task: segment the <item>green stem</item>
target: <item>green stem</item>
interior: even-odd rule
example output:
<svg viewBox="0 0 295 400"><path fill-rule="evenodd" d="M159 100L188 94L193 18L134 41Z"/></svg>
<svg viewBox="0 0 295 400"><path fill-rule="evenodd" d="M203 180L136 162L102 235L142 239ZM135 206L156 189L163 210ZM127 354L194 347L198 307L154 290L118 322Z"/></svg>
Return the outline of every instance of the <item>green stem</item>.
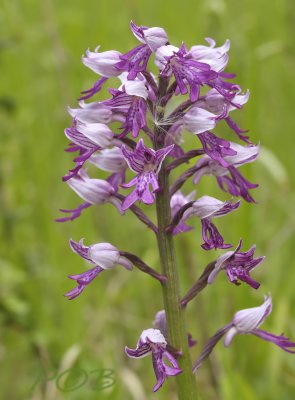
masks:
<svg viewBox="0 0 295 400"><path fill-rule="evenodd" d="M183 354L178 358L179 365L183 372L175 377L179 400L197 400L197 392L195 378L192 372L192 365L189 352L188 343L187 330L186 332L184 310L180 305L180 298L179 281L176 263L174 247L172 234L166 232L166 228L171 222L169 185L168 180L168 175L163 164L159 176L159 185L161 189L157 194L156 207L157 205L158 231L158 243L162 272L167 278L167 282L162 286L163 290L164 305L169 333L170 344L175 348L179 350Z"/></svg>
<svg viewBox="0 0 295 400"><path fill-rule="evenodd" d="M176 381L177 391L179 400L197 400L197 391L195 378L192 372L192 363L190 357L188 345L188 337L185 322L185 309L181 307L181 302L178 273L176 263L175 253L173 241L173 236L171 232L167 232L167 228L171 223L170 197L169 186L169 173L166 169L167 165L167 161L165 159L158 176L158 181L160 189L156 195L156 203L158 227L157 237L162 273L168 279L162 286L164 305L169 335L169 344L181 353L178 360L182 372L175 377ZM157 121L163 120L165 109L165 96L169 83L169 79L159 77L158 101L157 102L158 106L155 110L155 116ZM154 146L156 150L163 148L165 144L165 130L161 129L156 125L154 127Z"/></svg>

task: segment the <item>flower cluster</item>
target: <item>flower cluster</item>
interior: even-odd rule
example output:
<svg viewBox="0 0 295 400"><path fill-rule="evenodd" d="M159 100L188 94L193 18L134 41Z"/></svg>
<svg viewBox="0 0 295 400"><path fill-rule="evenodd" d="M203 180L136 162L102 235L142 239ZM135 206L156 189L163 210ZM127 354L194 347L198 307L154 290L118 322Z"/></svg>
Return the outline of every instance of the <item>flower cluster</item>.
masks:
<svg viewBox="0 0 295 400"><path fill-rule="evenodd" d="M70 127L64 130L70 142L66 152L75 153L73 166L62 179L84 201L73 210L61 209L66 215L56 221L63 222L78 218L84 210L94 205L113 204L121 215L131 211L158 236L161 228L163 235L175 235L194 229L186 222L193 217L198 217L201 223L202 249L208 251L215 249L227 249L227 251L206 267L202 276L178 304L182 308L208 284L212 284L219 272L225 271L230 282L236 285L244 282L256 290L260 284L249 275L265 257L254 257L255 245L245 252L241 252L242 239L235 250L228 251L233 246L225 240L213 221L234 211L239 207L241 200L251 203L255 202L250 191L259 185L248 181L241 173L240 167L256 160L259 154L259 149L231 117L233 112L242 108L249 98L249 91L243 92L240 86L233 81L236 75L224 72L228 62L229 39L219 48L211 37L206 39L208 45L196 45L189 48L183 42L179 47L171 45L163 28L138 26L131 22L130 27L139 44L124 54L116 50L100 51L100 45L93 51L87 50L82 59L83 64L99 76L92 87L82 92L78 107L67 109L73 119ZM78 242L70 240L71 249L93 266L81 274L69 275L70 279L76 281L77 286L66 294L67 299L74 299L101 273L119 264L129 270L135 267L155 278L163 285L170 279L162 268L162 275L147 265L136 255L120 250L108 243L97 243L86 247L82 239ZM157 314L154 328L142 331L135 350L126 347L126 355L137 358L151 354L157 382L152 390L157 391L167 378L184 372L179 366L177 358L182 356L181 349L173 349L170 341L171 327L164 310ZM225 343L227 347L237 333L250 333L274 343L286 351L293 352L294 343L283 336L276 336L258 329L271 310L271 298L267 297L264 304L260 307L238 312L230 323L216 333L209 341L194 366L194 372L210 353L218 340L225 335ZM203 194L196 199L195 192L187 194L180 190L186 182L197 185L203 176L214 176L220 188L232 196L224 201ZM144 212L142 205L152 206L164 192L167 200L166 215L170 222L163 228L153 222ZM108 87L109 98L102 100L93 99L108 82L109 78L118 78L118 87ZM212 131L217 125L235 137L240 143L217 136ZM189 151L184 151L184 131L189 133L194 148ZM157 78L148 68L153 61L158 70ZM167 191L168 177L172 171L175 179ZM101 179L97 169L108 173L107 179ZM182 99L173 110L173 101L177 95ZM195 343L188 334L188 348ZM177 174L179 166L185 167L189 163L189 167ZM164 209L158 206L157 213ZM242 199L234 201L234 196Z"/></svg>

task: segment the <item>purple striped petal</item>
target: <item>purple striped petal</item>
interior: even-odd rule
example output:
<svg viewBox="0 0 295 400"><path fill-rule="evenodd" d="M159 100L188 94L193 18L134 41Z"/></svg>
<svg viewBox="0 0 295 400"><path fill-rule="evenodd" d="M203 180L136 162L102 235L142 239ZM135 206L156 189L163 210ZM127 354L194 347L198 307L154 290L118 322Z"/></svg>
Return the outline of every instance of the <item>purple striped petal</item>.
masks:
<svg viewBox="0 0 295 400"><path fill-rule="evenodd" d="M274 335L268 332L258 329L257 330L253 330L252 333L253 334L263 339L264 340L269 341L273 343L285 351L289 353L295 353L295 350L291 350L289 349L295 348L295 343L293 342L288 338L283 335Z"/></svg>

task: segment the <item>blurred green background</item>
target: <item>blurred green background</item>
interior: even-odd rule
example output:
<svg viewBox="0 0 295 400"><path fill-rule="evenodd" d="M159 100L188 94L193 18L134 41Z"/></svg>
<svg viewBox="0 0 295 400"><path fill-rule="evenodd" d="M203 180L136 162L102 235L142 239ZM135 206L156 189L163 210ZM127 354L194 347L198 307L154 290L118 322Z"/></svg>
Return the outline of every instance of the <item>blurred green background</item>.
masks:
<svg viewBox="0 0 295 400"><path fill-rule="evenodd" d="M0 398L13 400L96 399L128 400L175 399L173 384L167 384L155 395L150 391L155 381L150 358L131 360L124 355L124 345L134 347L141 331L150 327L156 311L163 307L158 283L137 271L129 273L119 267L95 280L78 299L69 302L62 295L74 286L66 274L82 272L86 264L68 248L68 239L85 237L87 244L107 240L123 250L134 252L155 268L159 268L155 241L151 233L130 214L122 218L112 206L86 210L81 218L72 223L58 224L53 220L60 215L57 209L75 207L81 200L61 181L61 177L72 165L71 157L62 151L68 145L62 130L71 123L66 111L67 104L74 107L80 91L91 86L97 76L81 64L80 57L88 47L93 50L100 43L103 50L116 49L124 53L138 43L128 29L131 18L138 24L164 27L172 43L178 45L183 41L189 46L204 43L204 37L213 37L220 46L229 37L232 44L228 71L238 73L237 82L245 89L250 88L251 98L244 110L233 115L240 125L251 129L251 138L262 145L262 155L258 162L242 169L248 179L261 184L254 194L259 204L249 206L243 202L238 212L217 222L227 242L236 243L243 236L245 249L257 242L257 255L266 255L267 259L254 275L262 284L257 293L245 285L238 287L228 284L225 275L220 274L215 284L207 289L188 308L188 326L199 344L192 350L193 358L197 356L207 337L229 321L236 310L261 304L265 293L272 292L274 309L263 328L277 334L284 332L295 340L295 253L294 232L295 224L294 203L295 65L295 4L293 0L212 0L159 2L155 0L134 1L2 0L0 26L0 62L1 74L0 107L1 140L0 175L1 233L0 249ZM202 399L247 400L295 399L295 359L274 346L251 336L238 336L229 349L224 349L222 343L198 373L197 379ZM195 221L196 230L176 239L182 290L184 294L215 254L200 250L200 225ZM100 387L97 373L92 370L113 369L115 384L107 390ZM203 178L198 194L210 193L222 199L229 198L216 188L215 179ZM57 375L72 368L67 376L57 386Z"/></svg>

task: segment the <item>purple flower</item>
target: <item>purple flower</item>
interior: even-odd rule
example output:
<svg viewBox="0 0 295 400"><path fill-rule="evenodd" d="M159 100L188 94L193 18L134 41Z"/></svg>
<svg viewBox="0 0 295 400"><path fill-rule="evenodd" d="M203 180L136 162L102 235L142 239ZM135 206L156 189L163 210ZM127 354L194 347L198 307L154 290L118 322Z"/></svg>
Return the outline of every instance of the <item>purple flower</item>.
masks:
<svg viewBox="0 0 295 400"><path fill-rule="evenodd" d="M91 88L82 92L83 96L82 95L81 100L88 99L101 90L103 84L111 77L120 75L120 71L116 69L115 65L119 62L121 53L118 51L112 50L100 52L98 51L100 47L98 45L93 53L89 50L86 51L86 57L82 57L82 61L84 65L89 68L93 71L102 76Z"/></svg>
<svg viewBox="0 0 295 400"><path fill-rule="evenodd" d="M229 112L234 110L239 109L248 101L250 92L248 91L245 93L236 93L233 98L229 100L220 94L216 89L212 89L201 99L195 105L204 109L216 115L216 120L224 119L230 128L238 135L239 139L251 144L249 137L242 134L248 131L240 129L238 126L229 116Z"/></svg>
<svg viewBox="0 0 295 400"><path fill-rule="evenodd" d="M216 126L216 121L217 119L216 115L206 110L199 107L194 106L186 113L183 119L184 124L184 128L193 133L198 134L205 132L212 129Z"/></svg>
<svg viewBox="0 0 295 400"><path fill-rule="evenodd" d="M201 86L206 85L216 89L223 97L230 101L240 89L238 85L227 82L223 79L231 79L236 75L222 72L226 65L228 60L227 51L228 41L223 48L214 49L215 42L210 38L211 46L204 51L205 46L197 46L190 51L187 51L183 43L180 49L170 45L160 47L156 53L156 64L161 71L161 76L170 77L173 72L176 82L178 86L177 90L182 94L188 94L187 85L190 87L190 100L194 102L198 100Z"/></svg>
<svg viewBox="0 0 295 400"><path fill-rule="evenodd" d="M156 27L150 28L143 26L136 26L131 20L130 26L133 33L136 38L143 44L133 49L125 54L120 56L121 61L116 64L116 68L120 71L129 71L128 78L130 80L134 80L138 73L146 71L147 64L151 54L157 50L160 47L168 42L168 39L166 33L162 28Z"/></svg>
<svg viewBox="0 0 295 400"><path fill-rule="evenodd" d="M232 246L229 244L224 244L223 238L218 231L215 225L211 221L211 219L225 215L233 211L239 207L240 202L233 203L232 201L224 202L209 196L203 196L193 203L192 206L185 211L182 218L182 221L186 221L188 219L192 216L196 216L201 219L202 227L202 235L204 242L201 246L205 250L209 250L215 248L226 249Z"/></svg>
<svg viewBox="0 0 295 400"><path fill-rule="evenodd" d="M130 151L123 145L121 149L130 169L138 175L128 183L121 186L127 188L134 186L136 186L135 190L127 196L122 205L123 210L127 209L138 200L142 201L146 204L152 204L155 199L154 193L158 191L159 187L157 177L165 158L173 148L173 145L161 149L157 151L146 147L144 144L143 139L140 139L134 151ZM153 192L150 191L149 185L152 185Z"/></svg>
<svg viewBox="0 0 295 400"><path fill-rule="evenodd" d="M198 170L194 177L194 183L197 184L203 175L212 175L216 176L219 185L221 189L228 192L234 196L240 196L249 202L256 202L249 193L249 189L255 188L259 185L247 181L236 168L247 163L255 161L259 154L259 146L242 146L236 143L230 142L230 147L237 153L233 156L229 155L224 157L224 161L229 165L227 167L223 167L217 162L206 155L199 159L196 165Z"/></svg>
<svg viewBox="0 0 295 400"><path fill-rule="evenodd" d="M253 258L256 247L255 245L250 248L247 252L239 252L242 245L242 240L240 240L239 244L234 251L229 251L219 257L216 262L215 266L213 270L210 274L208 278L208 283L211 284L215 279L217 275L221 270L225 270L230 282L239 285L239 281L245 282L249 285L255 289L259 288L260 284L251 278L249 274L259 264L263 261L265 257Z"/></svg>
<svg viewBox="0 0 295 400"><path fill-rule="evenodd" d="M120 60L121 53L117 51L113 50L110 51L100 52L99 51L100 46L97 46L94 52L92 52L88 49L86 52L86 57L82 56L82 63L88 67L96 73L104 77L115 77L121 74L115 66Z"/></svg>
<svg viewBox="0 0 295 400"><path fill-rule="evenodd" d="M112 145L113 143L114 134L107 125L100 123L84 123L74 120L74 126L65 129L65 136L70 140L72 144L77 146L79 149L83 149L89 151L95 149L99 149L106 148Z"/></svg>
<svg viewBox="0 0 295 400"><path fill-rule="evenodd" d="M102 102L97 102L85 103L84 101L80 101L79 104L80 108L75 109L68 107L68 111L71 116L77 121L84 123L102 123L107 124L116 121L123 121L122 116L117 114L112 111L110 107L106 105Z"/></svg>
<svg viewBox="0 0 295 400"><path fill-rule="evenodd" d="M158 49L156 53L156 64L161 70L160 76L169 77L173 74L179 89L180 93L184 95L188 93L187 84L190 88L190 100L193 102L199 98L200 88L203 85L217 78L219 76L215 71L211 70L208 64L194 60L191 55L187 50L183 43L179 50L173 46L163 46Z"/></svg>
<svg viewBox="0 0 295 400"><path fill-rule="evenodd" d="M118 89L108 89L112 95L112 98L101 102L95 102L87 104L80 102L81 109L73 109L69 108L69 113L77 120L83 123L108 123L118 121L123 123L121 127L124 131L120 135L122 138L132 131L132 136L137 137L140 129L146 127L146 113L147 109L146 100L149 94L144 80L135 80L133 81L127 81Z"/></svg>
<svg viewBox="0 0 295 400"><path fill-rule="evenodd" d="M247 103L249 99L250 93L248 89L245 93L239 92L235 93L234 97L229 101L222 96L216 89L212 89L207 92L205 96L196 103L196 106L201 107L214 114L218 116L223 115L226 111L226 114L237 109L241 109L243 105Z"/></svg>
<svg viewBox="0 0 295 400"><path fill-rule="evenodd" d="M272 310L272 304L271 295L264 297L264 302L261 306L238 311L234 316L232 322L231 322L220 329L207 341L200 355L193 366L193 372L196 372L201 366L203 362L210 354L215 346L222 338L224 335L224 344L227 348L236 334L252 334L262 339L273 343L288 353L295 353L294 347L295 349L295 343L283 335L275 335L265 331L258 329Z"/></svg>
<svg viewBox="0 0 295 400"><path fill-rule="evenodd" d="M84 164L90 157L93 153L100 149L105 148L110 146L114 143L113 139L115 135L113 133L107 125L100 123L84 123L74 120L74 124L72 127L65 129L65 135L71 142L69 146L66 150L68 152L79 152L79 156L74 159L75 164L75 168L70 170L68 174L63 177L63 181L66 181L77 175L78 171L82 168Z"/></svg>
<svg viewBox="0 0 295 400"><path fill-rule="evenodd" d="M232 156L236 154L235 150L230 147L230 142L226 140L220 138L208 131L199 134L198 137L203 147L204 152L212 159L218 162L222 166L226 168L228 165L224 158L227 156Z"/></svg>
<svg viewBox="0 0 295 400"><path fill-rule="evenodd" d="M225 156L225 160L228 164L230 166L238 167L247 163L255 161L258 157L260 149L260 146L242 146L236 143L232 142L230 142L231 149L232 148L236 153L235 155L231 155ZM220 171L218 175L222 175L225 171L223 170L219 167Z"/></svg>
<svg viewBox="0 0 295 400"><path fill-rule="evenodd" d="M199 217L201 219L209 218L218 217L225 215L233 211L239 207L240 203L239 201L233 204L233 201L223 202L210 196L203 196L196 200L193 204L184 214L184 219L187 219L194 215Z"/></svg>
<svg viewBox="0 0 295 400"><path fill-rule="evenodd" d="M152 52L154 52L160 47L164 45L168 42L168 38L166 33L164 29L160 27L154 27L150 28L143 26L136 26L131 20L130 26L132 31L134 35L141 43L145 44L149 47Z"/></svg>
<svg viewBox="0 0 295 400"><path fill-rule="evenodd" d="M279 335L277 336L265 331L258 329L272 310L272 302L270 294L269 296L265 296L264 302L261 306L242 310L237 312L234 316L229 329L225 336L224 341L225 346L228 347L236 334L253 334L265 340L273 343L281 348L285 351L291 353L295 353L295 350L289 350L295 347L295 343L283 335Z"/></svg>
<svg viewBox="0 0 295 400"><path fill-rule="evenodd" d="M216 47L216 42L211 38L204 39L209 43L209 46L200 45L192 46L189 52L194 60L202 62L208 64L213 71L219 72L223 70L226 66L228 62L228 52L230 48L230 41L226 40L224 44L220 47Z"/></svg>
<svg viewBox="0 0 295 400"><path fill-rule="evenodd" d="M84 65L103 77L96 81L92 88L82 92L84 94L80 99L87 99L91 97L98 92L99 92L102 86L107 80L108 78L113 77L120 75L120 71L115 68L115 65L119 62L121 53L113 50L109 51L101 52L98 51L101 46L97 46L94 52L87 50L86 53L86 57L82 57L82 61Z"/></svg>
<svg viewBox="0 0 295 400"><path fill-rule="evenodd" d="M169 45L164 45L157 49L155 53L155 64L161 72L163 70L167 67L167 62L168 62L170 58L179 52L179 48L175 46L168 44ZM170 76L168 77L172 76L173 72L171 68L169 70L168 67L165 75Z"/></svg>
<svg viewBox="0 0 295 400"><path fill-rule="evenodd" d="M133 137L137 137L140 130L146 126L146 115L147 109L146 100L148 96L148 91L144 81L138 80L124 82L121 90L116 90L110 89L113 98L102 102L103 105L109 107L115 113L120 113L125 116L121 128L123 131L120 135L121 138L126 136L131 131Z"/></svg>
<svg viewBox="0 0 295 400"><path fill-rule="evenodd" d="M77 177L71 179L67 182L68 186L72 189L84 200L88 203L93 204L103 204L107 202L112 202L117 207L116 199L112 196L115 192L113 187L107 182L103 180L99 179L92 179L87 175L86 171L82 170Z"/></svg>
<svg viewBox="0 0 295 400"><path fill-rule="evenodd" d="M136 349L131 349L126 346L125 351L128 356L132 358L141 358L151 354L152 358L153 366L157 381L153 388L153 391L156 392L163 384L168 377L177 375L183 371L180 369L176 360L166 349L167 343L165 338L161 332L157 329L148 329L143 331L137 343ZM172 366L169 366L164 362L165 358Z"/></svg>
<svg viewBox="0 0 295 400"><path fill-rule="evenodd" d="M99 179L90 179L85 170L80 170L77 176L73 177L66 182L70 188L74 190L85 202L75 210L60 210L60 211L73 214L72 216L64 218L57 220L59 222L64 222L78 217L83 209L92 205L99 205L104 204L108 202L113 204L117 208L120 213L122 213L121 206L119 200L112 195L116 192L114 188L109 182Z"/></svg>
<svg viewBox="0 0 295 400"><path fill-rule="evenodd" d="M119 250L114 246L109 243L98 243L88 246L84 246L83 241L85 239L82 239L78 242L76 242L71 239L70 241L70 245L73 251L86 260L91 263L99 266L104 269L112 269L116 264L120 264L128 270L132 270L132 265L128 259L121 256Z"/></svg>
<svg viewBox="0 0 295 400"><path fill-rule="evenodd" d="M229 166L226 160L227 157L231 157L236 155L237 153L231 146L231 142L220 138L207 130L214 128L219 118L214 114L206 110L196 106L194 106L186 113L183 119L184 127L185 129L198 135L198 137L202 144L205 153L211 158L216 161L225 168Z"/></svg>
<svg viewBox="0 0 295 400"><path fill-rule="evenodd" d="M223 119L228 125L238 136L242 140L250 144L252 144L247 136L243 135L248 131L240 128L238 126L229 116L229 112L240 108L249 100L249 90L244 94L237 93L230 99L228 99L219 93L216 89L212 89L208 93L195 103L195 104L185 115L185 120L187 124L187 129L197 134L214 128L217 123ZM199 110L207 111L207 114L203 112L203 115Z"/></svg>
<svg viewBox="0 0 295 400"><path fill-rule="evenodd" d="M110 128L106 124L100 123L83 123L76 120L75 126L76 130L82 135L93 143L101 148L105 148L110 147L113 143L114 135ZM76 143L79 144L79 139ZM75 144L74 140L72 140Z"/></svg>
<svg viewBox="0 0 295 400"><path fill-rule="evenodd" d="M73 251L83 258L87 260L91 264L95 264L94 268L91 269L83 273L75 275L69 275L69 278L77 281L78 286L73 289L64 295L71 300L75 298L80 295L87 285L100 273L107 269L112 269L117 263L129 270L132 270L132 264L125 258L121 256L119 250L115 247L109 243L99 243L89 246L85 246L82 239L78 242L76 242L71 239L70 241L70 245Z"/></svg>
<svg viewBox="0 0 295 400"><path fill-rule="evenodd" d="M71 153L75 152L79 152L78 156L74 158L75 166L74 168L70 169L68 173L62 177L62 181L66 181L77 175L80 170L93 153L101 148L91 140L78 131L74 125L72 127L65 129L65 134L67 138L71 140L68 148L64 150Z"/></svg>
<svg viewBox="0 0 295 400"><path fill-rule="evenodd" d="M145 85L143 81L131 81L133 82L128 82L124 85L124 89L127 95L132 98L126 117L125 122L122 124L121 129L124 129L120 136L120 137L124 137L131 131L133 137L137 137L139 133L140 129L146 127L146 115L147 109L146 100L148 96L148 92Z"/></svg>

